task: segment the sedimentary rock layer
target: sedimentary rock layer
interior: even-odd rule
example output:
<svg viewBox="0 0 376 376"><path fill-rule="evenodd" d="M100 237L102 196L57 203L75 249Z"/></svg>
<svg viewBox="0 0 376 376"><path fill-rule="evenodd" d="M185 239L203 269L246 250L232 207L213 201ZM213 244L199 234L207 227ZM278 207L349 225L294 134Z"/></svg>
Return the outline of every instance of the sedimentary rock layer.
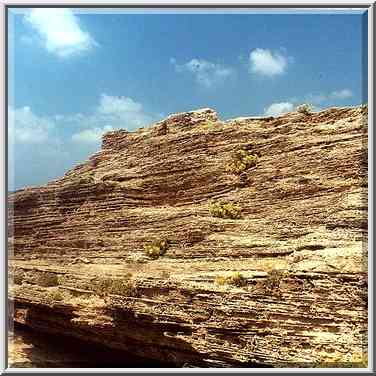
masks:
<svg viewBox="0 0 376 376"><path fill-rule="evenodd" d="M11 274L10 298L14 320L39 330L57 334L61 333L174 366L239 367L258 365L275 366L305 366L343 362L364 364L367 345L367 108L334 108L313 114L294 112L275 118L243 118L221 121L213 110L207 109L174 115L150 127L133 132L116 131L106 134L100 151L58 179L44 186L24 189L9 196L9 266ZM215 205L228 205L238 215L214 212ZM167 242L167 249L159 253L161 240Z"/></svg>

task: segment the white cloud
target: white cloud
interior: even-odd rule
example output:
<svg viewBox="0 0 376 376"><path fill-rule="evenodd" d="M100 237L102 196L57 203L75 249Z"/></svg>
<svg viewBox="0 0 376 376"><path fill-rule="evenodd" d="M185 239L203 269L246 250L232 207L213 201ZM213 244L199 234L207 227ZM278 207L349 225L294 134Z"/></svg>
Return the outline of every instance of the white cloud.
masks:
<svg viewBox="0 0 376 376"><path fill-rule="evenodd" d="M334 91L327 93L309 94L305 96L303 100L305 103L318 104L325 104L323 103L329 104L333 101L336 101L350 98L354 95L350 89L345 88L340 90Z"/></svg>
<svg viewBox="0 0 376 376"><path fill-rule="evenodd" d="M76 114L64 120L77 128L85 129L73 134L72 139L77 142L100 142L103 133L117 129L122 129L133 130L144 126L152 122L155 117L146 114L141 103L139 103L128 97L119 97L102 94L100 98L99 104L93 113L88 115L80 114Z"/></svg>
<svg viewBox="0 0 376 376"><path fill-rule="evenodd" d="M320 104L325 102L329 102L332 100L339 100L351 98L353 95L352 91L350 89L344 88L346 89L336 90L338 91L333 91L327 94L323 93L317 94L309 94L305 97L304 101L307 102L314 104Z"/></svg>
<svg viewBox="0 0 376 376"><path fill-rule="evenodd" d="M87 31L81 30L78 17L74 15L71 9L63 8L33 8L25 17L25 21L33 27L37 32L45 45L45 48L50 52L62 57L67 57L82 52L88 51L97 44Z"/></svg>
<svg viewBox="0 0 376 376"><path fill-rule="evenodd" d="M343 89L338 91L334 91L330 94L330 98L335 99L346 99L352 97L353 95L352 91L349 89Z"/></svg>
<svg viewBox="0 0 376 376"><path fill-rule="evenodd" d="M73 141L77 142L92 143L96 143L100 142L103 135L104 134L114 129L110 126L105 126L102 128L87 129L77 133L73 134L72 139Z"/></svg>
<svg viewBox="0 0 376 376"><path fill-rule="evenodd" d="M305 97L304 102L307 103L316 104L320 104L324 102L328 101L328 95L324 94L309 94Z"/></svg>
<svg viewBox="0 0 376 376"><path fill-rule="evenodd" d="M196 81L198 84L207 88L210 88L218 84L224 82L228 78L234 73L232 69L219 64L214 63L201 59L197 59L195 58L186 63L181 65L177 64L175 59L171 58L169 62L174 65L177 72L188 72L194 76Z"/></svg>
<svg viewBox="0 0 376 376"><path fill-rule="evenodd" d="M311 93L306 95L300 99L295 97L289 99L285 102L273 103L265 109L264 114L270 116L276 116L288 112L293 111L299 104L306 103L310 105L313 111L320 111L324 107L330 106L336 101L346 99L353 97L353 92L349 89L346 88L344 89L332 91L328 93L319 93L313 94Z"/></svg>
<svg viewBox="0 0 376 376"><path fill-rule="evenodd" d="M25 106L26 107L15 109L9 106L8 113L9 136L14 142L27 143L41 143L46 141L49 137L49 133L54 127L54 123L48 118L35 115L29 107Z"/></svg>
<svg viewBox="0 0 376 376"><path fill-rule="evenodd" d="M57 134L61 134L63 138L69 137L76 142L94 143L95 142L99 143L102 135L106 132L117 129L122 129L133 130L141 127L153 122L157 117L146 114L141 103L139 103L128 97L118 97L102 94L98 105L93 112L88 114L78 113L71 115L57 115L46 117L39 116L33 113L30 107L26 107L14 109L10 106L8 112L9 135L12 142L23 143L39 143L51 141L53 131L55 138Z"/></svg>
<svg viewBox="0 0 376 376"><path fill-rule="evenodd" d="M294 107L294 104L289 102L282 102L278 103L274 103L265 109L265 115L270 116L276 116L281 115L285 113L293 111Z"/></svg>
<svg viewBox="0 0 376 376"><path fill-rule="evenodd" d="M142 109L142 105L134 101L130 98L124 97L117 97L111 96L104 94L102 94L99 108L99 112L106 114L127 113L131 112L134 113L139 113Z"/></svg>
<svg viewBox="0 0 376 376"><path fill-rule="evenodd" d="M148 115L144 110L142 104L135 101L131 98L123 97L117 97L104 94L99 99L97 106L90 113L79 113L68 115L59 114L48 116L36 115L30 107L14 108L8 107L9 163L10 174L9 185L11 190L20 188L29 185L39 185L63 175L67 170L80 163L99 150L102 135L107 132L122 128L130 131L154 121L160 116Z"/></svg>
<svg viewBox="0 0 376 376"><path fill-rule="evenodd" d="M100 103L94 116L100 119L107 119L107 122L112 122L115 127L128 128L135 128L144 126L152 121L152 117L148 115L144 112L142 104L134 101L132 98L120 96L121 97L112 96L105 94L101 94Z"/></svg>
<svg viewBox="0 0 376 376"><path fill-rule="evenodd" d="M288 59L284 56L278 52L265 49L258 48L251 51L249 58L250 66L250 70L252 73L259 74L267 76L273 76L283 74L287 68L288 63Z"/></svg>

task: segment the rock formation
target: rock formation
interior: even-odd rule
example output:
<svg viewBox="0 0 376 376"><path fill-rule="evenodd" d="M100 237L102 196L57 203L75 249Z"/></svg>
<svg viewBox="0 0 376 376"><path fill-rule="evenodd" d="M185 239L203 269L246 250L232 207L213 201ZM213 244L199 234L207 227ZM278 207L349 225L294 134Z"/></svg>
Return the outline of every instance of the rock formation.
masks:
<svg viewBox="0 0 376 376"><path fill-rule="evenodd" d="M132 132L121 130L104 134L101 150L60 178L43 186L24 189L9 195L9 266L10 276L9 299L12 317L15 321L42 332L66 335L176 367L305 367L342 364L362 366L366 362L367 343L367 107L333 108L316 113L292 112L276 118L239 118L226 121L219 120L215 111L208 109L173 115L149 127Z"/></svg>

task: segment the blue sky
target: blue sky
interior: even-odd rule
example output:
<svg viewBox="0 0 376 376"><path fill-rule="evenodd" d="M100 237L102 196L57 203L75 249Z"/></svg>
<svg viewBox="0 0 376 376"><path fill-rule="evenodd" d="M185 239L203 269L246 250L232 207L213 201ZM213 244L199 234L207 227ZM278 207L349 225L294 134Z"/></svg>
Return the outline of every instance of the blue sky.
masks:
<svg viewBox="0 0 376 376"><path fill-rule="evenodd" d="M166 13L150 12L103 11L72 9L39 9L10 9L8 30L9 112L9 190L17 189L31 185L39 185L63 175L66 171L100 149L101 135L107 131L122 128L133 130L159 120L171 113L182 112L204 107L214 108L223 119L241 116L275 115L293 110L296 105L308 102L317 110L333 106L352 106L367 102L361 87L367 78L364 74L364 62L366 58L366 16L360 12L315 13L267 12L256 11L239 14Z"/></svg>

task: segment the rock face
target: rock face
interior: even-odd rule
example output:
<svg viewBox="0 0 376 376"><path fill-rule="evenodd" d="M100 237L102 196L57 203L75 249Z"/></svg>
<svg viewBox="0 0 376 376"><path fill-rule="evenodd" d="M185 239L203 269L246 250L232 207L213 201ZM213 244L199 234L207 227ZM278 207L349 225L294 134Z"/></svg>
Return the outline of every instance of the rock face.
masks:
<svg viewBox="0 0 376 376"><path fill-rule="evenodd" d="M132 132L122 131L110 132L103 137L102 150L58 179L40 187L24 189L9 196L9 267L11 274L9 297L12 317L15 321L43 332L66 335L126 352L171 366L228 367L276 366L285 367L348 364L365 365L367 349L367 107L335 108L312 114L293 112L277 118L239 118L223 122L211 108L173 115L151 127Z"/></svg>

